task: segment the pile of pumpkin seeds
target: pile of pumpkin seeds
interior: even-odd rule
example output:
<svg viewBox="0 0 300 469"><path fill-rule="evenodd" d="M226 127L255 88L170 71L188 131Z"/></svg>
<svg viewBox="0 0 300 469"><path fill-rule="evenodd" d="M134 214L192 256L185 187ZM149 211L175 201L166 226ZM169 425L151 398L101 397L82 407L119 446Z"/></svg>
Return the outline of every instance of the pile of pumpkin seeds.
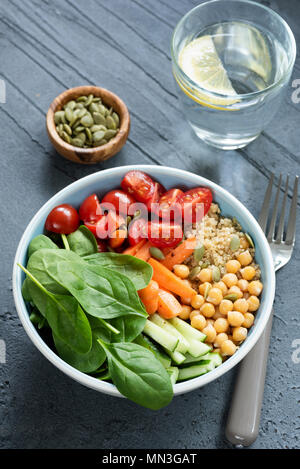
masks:
<svg viewBox="0 0 300 469"><path fill-rule="evenodd" d="M92 93L88 96L79 96L76 100L72 100L66 103L61 110L55 112L54 116L54 120L58 134L66 142L77 147L88 148L104 145L116 135L119 129L119 116L112 108L108 108L102 101L100 97L95 97Z"/></svg>

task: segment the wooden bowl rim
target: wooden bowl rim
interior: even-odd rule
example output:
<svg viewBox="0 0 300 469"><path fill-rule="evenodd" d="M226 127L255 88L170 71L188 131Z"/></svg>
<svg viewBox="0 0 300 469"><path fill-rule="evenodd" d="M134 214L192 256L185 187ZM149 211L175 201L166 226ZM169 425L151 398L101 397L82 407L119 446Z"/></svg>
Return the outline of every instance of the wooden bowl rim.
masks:
<svg viewBox="0 0 300 469"><path fill-rule="evenodd" d="M49 133L58 146L67 150L84 155L92 155L96 153L100 156L102 152L108 154L114 151L117 142L123 139L125 134L129 131L130 125L130 117L128 109L123 100L117 95L108 89L96 86L88 85L81 86L70 88L59 94L51 103L48 110L46 118L46 125ZM73 98L89 94L93 94L97 97L101 97L105 104L105 96L103 99L103 95L107 95L118 102L121 112L118 112L120 119L120 127L117 135L110 140L107 144L90 148L85 148L77 147L64 141L57 133L54 121L54 113L58 110L58 106L64 104ZM124 142L122 146L126 143Z"/></svg>

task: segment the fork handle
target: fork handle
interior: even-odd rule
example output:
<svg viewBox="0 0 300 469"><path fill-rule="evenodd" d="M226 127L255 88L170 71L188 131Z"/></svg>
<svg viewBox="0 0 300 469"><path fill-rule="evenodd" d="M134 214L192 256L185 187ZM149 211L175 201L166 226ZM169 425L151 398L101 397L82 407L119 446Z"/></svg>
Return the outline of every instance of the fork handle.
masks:
<svg viewBox="0 0 300 469"><path fill-rule="evenodd" d="M266 372L273 315L273 310L261 338L244 359L241 364L238 372L238 376L231 405L228 417L225 434L227 439L233 444L239 446L250 446L256 439L258 434Z"/></svg>

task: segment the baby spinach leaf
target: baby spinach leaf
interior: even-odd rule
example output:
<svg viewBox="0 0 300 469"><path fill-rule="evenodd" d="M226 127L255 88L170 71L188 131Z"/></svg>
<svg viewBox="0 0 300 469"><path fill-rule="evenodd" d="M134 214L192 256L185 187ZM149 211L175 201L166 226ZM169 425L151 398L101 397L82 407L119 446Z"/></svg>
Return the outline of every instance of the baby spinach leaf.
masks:
<svg viewBox="0 0 300 469"><path fill-rule="evenodd" d="M29 257L35 252L40 249L46 248L49 249L59 249L57 245L48 237L42 234L41 234L37 236L30 242L28 249L28 257Z"/></svg>
<svg viewBox="0 0 300 469"><path fill-rule="evenodd" d="M147 286L151 279L153 274L153 269L148 263L133 256L123 254L111 253L96 253L98 254L93 254L86 257L83 259L90 265L98 265L115 270L129 277L135 286L137 290L144 288Z"/></svg>
<svg viewBox="0 0 300 469"><path fill-rule="evenodd" d="M106 355L102 347L97 340L99 336L92 330L92 344L91 348L88 352L84 354L73 351L67 344L62 341L53 333L53 338L55 346L60 357L66 362L75 368L82 372L89 373L96 371L104 362L106 359Z"/></svg>
<svg viewBox="0 0 300 469"><path fill-rule="evenodd" d="M49 274L49 268L52 266L56 266L60 261L64 261L85 262L76 253L62 249L39 249L30 256L28 263L27 268L33 275L46 289L52 293L63 294L68 294L68 291L53 278Z"/></svg>
<svg viewBox="0 0 300 469"><path fill-rule="evenodd" d="M70 292L90 315L105 319L110 319L130 314L147 317L147 314L139 299L139 297L133 284L130 279L116 271L99 266L90 266L84 262L59 262L52 266L48 270L50 275Z"/></svg>
<svg viewBox="0 0 300 469"><path fill-rule="evenodd" d="M129 343L108 344L100 339L98 339L106 353L108 361L108 367L111 378L116 387L124 396L138 404L153 410L157 410L169 404L173 396L173 388L168 374L163 366L155 357L152 352L137 344Z"/></svg>
<svg viewBox="0 0 300 469"><path fill-rule="evenodd" d="M91 232L85 225L81 225L76 231L68 235L67 238L68 243L71 250L72 251L76 252L79 256L83 256L92 255L97 252L97 242L95 236Z"/></svg>
<svg viewBox="0 0 300 469"><path fill-rule="evenodd" d="M26 302L30 302L32 300L29 291L29 287L30 279L27 277L26 277L22 285L22 295L24 299Z"/></svg>
<svg viewBox="0 0 300 469"><path fill-rule="evenodd" d="M53 332L58 337L68 345L75 351L81 353L86 353L90 350L92 343L92 339L91 328L86 316L81 308L75 298L65 295L54 294L50 292L27 270L24 267L20 266L32 281L29 284L29 292L33 302L40 312L46 319Z"/></svg>
<svg viewBox="0 0 300 469"><path fill-rule="evenodd" d="M123 342L130 342L134 340L142 331L145 325L146 321L146 317L139 316L135 314L130 314L116 318L108 320L106 321L118 330L120 334L116 334L110 331L101 323L99 318L94 317L87 315L88 318L91 325L92 329L97 331L98 337L106 342L110 343Z"/></svg>

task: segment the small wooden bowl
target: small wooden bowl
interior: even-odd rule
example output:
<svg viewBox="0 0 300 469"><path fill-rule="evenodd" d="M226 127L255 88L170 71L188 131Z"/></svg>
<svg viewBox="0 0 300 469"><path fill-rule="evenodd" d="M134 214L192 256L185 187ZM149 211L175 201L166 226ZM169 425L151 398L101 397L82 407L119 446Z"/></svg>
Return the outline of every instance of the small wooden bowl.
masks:
<svg viewBox="0 0 300 469"><path fill-rule="evenodd" d="M130 116L126 105L117 95L103 88L92 86L81 86L66 90L54 99L49 108L46 118L46 126L49 138L58 153L70 160L77 163L86 164L94 164L105 160L118 153L127 140L130 129ZM64 104L71 100L75 100L80 96L87 96L92 93L95 97L100 97L105 105L112 108L119 115L120 121L120 128L116 136L111 139L107 144L98 147L88 148L80 148L67 143L58 135L54 121L54 113L62 108Z"/></svg>

